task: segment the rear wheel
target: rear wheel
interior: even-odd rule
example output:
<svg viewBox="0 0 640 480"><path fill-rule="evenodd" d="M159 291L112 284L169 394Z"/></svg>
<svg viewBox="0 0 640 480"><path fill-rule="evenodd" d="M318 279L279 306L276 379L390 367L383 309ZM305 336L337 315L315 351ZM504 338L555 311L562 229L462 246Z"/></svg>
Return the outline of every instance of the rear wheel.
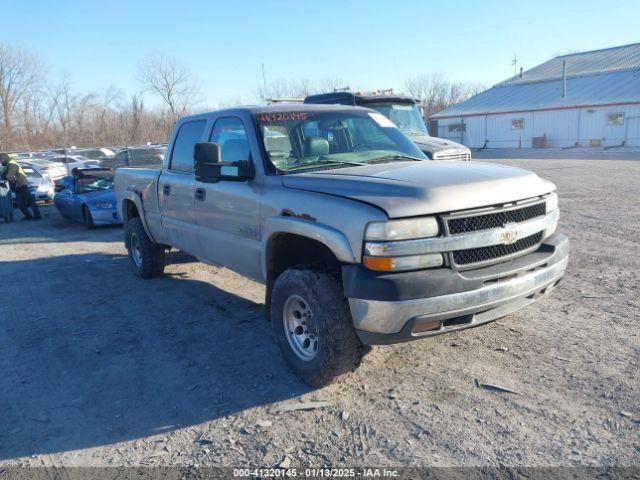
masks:
<svg viewBox="0 0 640 480"><path fill-rule="evenodd" d="M127 222L125 228L125 243L128 253L129 259L135 274L142 278L151 278L163 275L165 264L165 250L163 246L157 244L150 239L145 230L140 218L136 217Z"/></svg>
<svg viewBox="0 0 640 480"><path fill-rule="evenodd" d="M342 293L341 283L336 275L313 268L286 269L276 280L271 295L271 319L276 339L284 356L292 368L303 381L314 387L319 387L329 384L339 376L355 369L359 365L364 349L356 334L352 321L348 304Z"/></svg>

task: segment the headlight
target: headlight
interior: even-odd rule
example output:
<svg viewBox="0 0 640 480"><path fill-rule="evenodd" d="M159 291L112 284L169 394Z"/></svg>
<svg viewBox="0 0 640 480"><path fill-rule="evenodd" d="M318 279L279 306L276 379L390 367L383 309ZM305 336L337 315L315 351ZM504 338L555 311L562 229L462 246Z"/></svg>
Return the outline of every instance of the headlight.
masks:
<svg viewBox="0 0 640 480"><path fill-rule="evenodd" d="M546 202L546 213L548 214L558 210L558 197L556 193L553 193L547 197ZM557 226L557 222L547 228L544 233L544 239L550 237L556 230Z"/></svg>
<svg viewBox="0 0 640 480"><path fill-rule="evenodd" d="M547 197L546 202L546 210L547 214L552 212L558 209L558 197L556 193L552 193Z"/></svg>
<svg viewBox="0 0 640 480"><path fill-rule="evenodd" d="M363 256L363 263L368 269L379 271L401 271L414 270L438 267L443 265L444 261L442 254L438 253L417 255L394 257L387 257Z"/></svg>
<svg viewBox="0 0 640 480"><path fill-rule="evenodd" d="M372 222L367 226L365 234L365 240L372 241L391 241L412 239L430 237L436 237L439 233L439 227L436 218L432 217L419 218L402 220L393 220L385 222Z"/></svg>
<svg viewBox="0 0 640 480"><path fill-rule="evenodd" d="M438 222L435 217L422 217L418 218L399 220L393 220L385 222L373 222L368 225L365 232L365 242L398 242L397 246L403 241L424 238L437 237L440 231ZM386 244L365 243L365 254L363 258L363 264L369 269L379 271L404 271L440 267L445 263L442 253L435 253L412 255L386 256L384 248L380 249Z"/></svg>
<svg viewBox="0 0 640 480"><path fill-rule="evenodd" d="M114 208L114 207L113 203L109 202L97 202L94 204L96 208L101 209L110 209Z"/></svg>

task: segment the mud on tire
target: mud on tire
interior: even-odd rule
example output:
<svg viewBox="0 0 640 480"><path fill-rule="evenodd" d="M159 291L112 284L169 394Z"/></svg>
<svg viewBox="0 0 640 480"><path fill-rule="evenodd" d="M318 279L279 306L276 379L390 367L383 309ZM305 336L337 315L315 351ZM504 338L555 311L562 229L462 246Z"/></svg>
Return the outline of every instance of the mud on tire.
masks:
<svg viewBox="0 0 640 480"><path fill-rule="evenodd" d="M270 312L274 334L284 356L295 373L306 383L314 387L319 387L329 384L339 376L357 368L365 351L356 334L347 300L343 296L341 283L337 275L314 268L292 268L283 272L276 280L271 293ZM310 311L314 332L312 343L317 337L317 348L312 358L302 359L290 342L295 342L295 328L287 330L286 312L291 310L291 301L303 304L301 308L293 307L294 317L300 317L300 313L306 317ZM313 347L307 347L310 356ZM297 327L301 334L304 327Z"/></svg>
<svg viewBox="0 0 640 480"><path fill-rule="evenodd" d="M125 240L125 245L127 249L129 260L135 274L142 278L151 278L163 275L165 264L165 248L153 242L148 236L140 218L135 217L131 219L126 223L124 232Z"/></svg>

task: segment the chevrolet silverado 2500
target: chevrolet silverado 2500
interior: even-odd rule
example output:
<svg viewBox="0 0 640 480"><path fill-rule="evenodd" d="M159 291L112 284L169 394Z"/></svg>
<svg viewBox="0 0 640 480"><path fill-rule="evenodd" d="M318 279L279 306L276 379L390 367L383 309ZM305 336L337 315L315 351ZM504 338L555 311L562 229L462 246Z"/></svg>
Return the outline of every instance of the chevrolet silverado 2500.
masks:
<svg viewBox="0 0 640 480"><path fill-rule="evenodd" d="M566 236L555 232L559 216L555 185L526 170L489 163L428 161L416 145L379 112L365 108L328 105L283 105L230 109L181 118L171 135L162 170L119 168L114 179L119 212L125 224L125 243L134 272L142 278L162 275L166 251L173 247L189 253L204 262L225 266L266 285L266 312L281 350L295 372L310 385L320 386L357 367L368 346L412 340L481 325L528 305L557 286L567 267L569 244Z"/></svg>

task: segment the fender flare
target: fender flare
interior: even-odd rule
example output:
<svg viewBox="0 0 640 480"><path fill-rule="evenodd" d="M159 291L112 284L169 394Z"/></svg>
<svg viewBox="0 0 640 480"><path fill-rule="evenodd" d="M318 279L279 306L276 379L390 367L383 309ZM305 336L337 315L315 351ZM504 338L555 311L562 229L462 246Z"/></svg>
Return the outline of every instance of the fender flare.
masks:
<svg viewBox="0 0 640 480"><path fill-rule="evenodd" d="M129 219L126 214L125 202L129 201L133 202L137 210L142 223L145 230L147 234L152 241L157 243L150 231L148 227L143 206L142 199L138 193L133 191L127 191L122 199L120 203L120 214L124 224L126 225L126 223Z"/></svg>
<svg viewBox="0 0 640 480"><path fill-rule="evenodd" d="M345 263L357 263L356 257L346 236L340 231L328 225L314 222L300 218L279 216L277 217L270 217L266 219L262 237L262 268L263 278L267 279L267 256L268 246L271 240L279 234L285 233L297 235L315 240L321 243L331 250L338 260Z"/></svg>

